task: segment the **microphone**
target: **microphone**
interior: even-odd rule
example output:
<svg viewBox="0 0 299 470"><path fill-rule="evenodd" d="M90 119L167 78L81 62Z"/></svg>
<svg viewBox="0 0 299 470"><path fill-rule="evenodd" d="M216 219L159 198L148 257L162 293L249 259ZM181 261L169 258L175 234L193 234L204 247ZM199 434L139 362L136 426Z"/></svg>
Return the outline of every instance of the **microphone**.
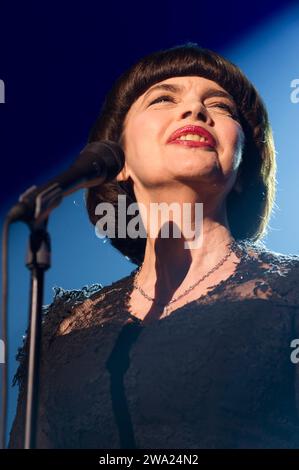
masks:
<svg viewBox="0 0 299 470"><path fill-rule="evenodd" d="M20 220L28 222L38 218L45 218L54 207L58 206L64 196L68 195L79 189L98 185L113 179L120 172L124 165L125 157L124 153L120 145L115 142L107 140L90 143L86 145L72 165L65 171L39 187L33 186L28 189L21 195L17 204L12 207L8 214L10 222Z"/></svg>

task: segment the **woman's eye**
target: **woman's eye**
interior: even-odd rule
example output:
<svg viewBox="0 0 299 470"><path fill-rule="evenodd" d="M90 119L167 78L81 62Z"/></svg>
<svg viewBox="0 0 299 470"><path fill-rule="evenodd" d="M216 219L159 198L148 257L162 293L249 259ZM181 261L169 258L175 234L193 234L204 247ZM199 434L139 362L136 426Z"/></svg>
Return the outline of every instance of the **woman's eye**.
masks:
<svg viewBox="0 0 299 470"><path fill-rule="evenodd" d="M215 106L225 110L226 111L235 119L238 119L238 115L236 111L235 111L233 107L225 103L221 102L217 102L210 105L215 107ZM163 95L156 98L148 104L151 105L157 103L159 103L165 101L169 101L175 103L175 98L169 95Z"/></svg>
<svg viewBox="0 0 299 470"><path fill-rule="evenodd" d="M219 103L215 103L210 105L211 106L215 106L225 110L229 112L228 113L234 117L237 117L237 114L231 106L227 104L220 102Z"/></svg>
<svg viewBox="0 0 299 470"><path fill-rule="evenodd" d="M168 95L164 95L159 97L158 97L154 100L149 103L150 105L156 103L163 101L170 101L174 102L174 98Z"/></svg>

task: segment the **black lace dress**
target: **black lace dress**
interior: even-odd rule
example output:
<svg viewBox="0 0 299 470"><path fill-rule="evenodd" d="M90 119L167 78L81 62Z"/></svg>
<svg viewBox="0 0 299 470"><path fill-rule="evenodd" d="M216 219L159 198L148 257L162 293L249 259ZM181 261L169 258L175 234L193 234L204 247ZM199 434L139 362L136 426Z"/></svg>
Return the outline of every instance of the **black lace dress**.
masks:
<svg viewBox="0 0 299 470"><path fill-rule="evenodd" d="M72 291L57 290L53 303L45 308L43 324L43 342L41 372L41 390L37 447L42 448L96 448L100 449L129 448L157 449L244 448L299 448L299 364L294 350L291 345L293 340L299 338L299 256L273 253L260 244L241 242L233 248L240 259L234 274L209 290L208 294L177 309L168 316L148 324L129 313L126 302L131 291L134 271L128 276L108 286L99 285ZM20 365L15 378L20 388L17 412L11 432L9 448L22 448L23 439L25 382L27 358L26 341L18 356Z"/></svg>

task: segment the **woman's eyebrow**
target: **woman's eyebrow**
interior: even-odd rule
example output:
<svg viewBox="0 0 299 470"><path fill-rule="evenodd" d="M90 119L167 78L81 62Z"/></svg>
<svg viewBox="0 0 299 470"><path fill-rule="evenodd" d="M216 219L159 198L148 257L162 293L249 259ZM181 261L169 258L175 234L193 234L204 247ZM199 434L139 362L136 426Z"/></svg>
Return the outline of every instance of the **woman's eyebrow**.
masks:
<svg viewBox="0 0 299 470"><path fill-rule="evenodd" d="M229 99L234 105L235 103L235 101L232 95L229 93L223 90L215 89L209 89L204 93L203 98L206 99L212 97L223 97Z"/></svg>
<svg viewBox="0 0 299 470"><path fill-rule="evenodd" d="M143 101L147 98L147 96L151 94L153 91L157 90L161 90L173 92L173 93L182 92L183 88L183 87L177 84L168 84L164 83L166 84L159 84L154 86L147 91L144 96Z"/></svg>
<svg viewBox="0 0 299 470"><path fill-rule="evenodd" d="M143 101L154 91L158 90L169 91L174 93L178 93L183 91L184 87L181 86L177 84L168 84L164 83L166 84L159 84L154 86L147 91L144 96ZM229 99L234 105L235 103L234 99L231 94L223 90L216 89L212 88L209 89L204 92L203 97L205 99L212 97L223 97Z"/></svg>

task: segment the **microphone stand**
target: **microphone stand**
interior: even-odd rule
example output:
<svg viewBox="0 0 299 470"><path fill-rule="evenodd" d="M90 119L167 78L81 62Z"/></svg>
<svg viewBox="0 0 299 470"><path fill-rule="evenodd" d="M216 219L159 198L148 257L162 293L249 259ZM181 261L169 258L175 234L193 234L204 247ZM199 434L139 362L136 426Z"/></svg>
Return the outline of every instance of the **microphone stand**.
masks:
<svg viewBox="0 0 299 470"><path fill-rule="evenodd" d="M50 254L51 250L50 243L50 236L46 229L48 218L37 224L32 224L27 255L26 265L31 273L30 321L28 374L26 408L25 434L24 449L34 449L36 446L36 439L39 396L39 378L40 366L41 344L42 322L42 313L44 282L44 273L50 266Z"/></svg>
<svg viewBox="0 0 299 470"><path fill-rule="evenodd" d="M42 329L42 313L44 286L44 275L46 270L50 268L51 264L50 260L51 250L50 236L47 230L48 218L53 207L57 206L62 199L63 194L59 185L54 184L40 193L36 199L35 213L31 220L26 220L30 230L30 235L26 260L26 265L31 273L30 304L29 335L28 337L29 341L27 387L25 427L24 449L34 449L36 446L36 441L39 399L40 365ZM23 194L20 198L20 201L24 195L27 195L36 188L32 187Z"/></svg>
<svg viewBox="0 0 299 470"><path fill-rule="evenodd" d="M50 266L50 238L47 228L48 219L51 211L58 206L64 197L79 189L95 185L110 180L116 176L124 165L125 157L121 147L115 142L107 140L89 143L83 150L73 165L66 171L40 188L33 186L27 189L19 198L19 203L10 210L8 217L9 221L22 220L27 223L31 231L27 256L26 265L31 273L30 315L29 334L28 370L26 408L24 449L36 448L36 438L39 398L39 381L42 330L42 313L44 282L44 273Z"/></svg>

